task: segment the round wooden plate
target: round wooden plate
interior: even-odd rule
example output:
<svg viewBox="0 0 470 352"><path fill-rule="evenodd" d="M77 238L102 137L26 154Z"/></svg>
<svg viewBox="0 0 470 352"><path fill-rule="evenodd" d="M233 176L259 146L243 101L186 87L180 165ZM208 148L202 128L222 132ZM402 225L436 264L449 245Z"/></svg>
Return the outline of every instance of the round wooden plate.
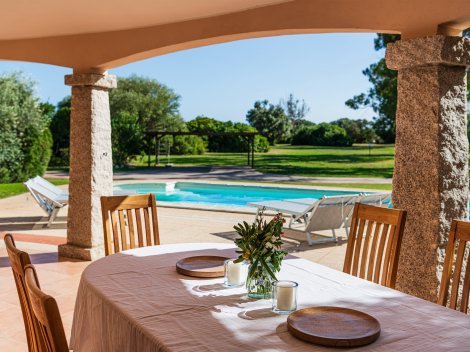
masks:
<svg viewBox="0 0 470 352"><path fill-rule="evenodd" d="M224 277L224 261L230 259L230 258L218 256L193 256L195 257L190 257L179 260L176 264L176 269L178 273L185 275L194 277L207 278Z"/></svg>
<svg viewBox="0 0 470 352"><path fill-rule="evenodd" d="M294 336L302 340L316 344L333 347L354 347L366 345L376 341L380 334L380 324L374 317L362 312L347 308L324 306L326 307L313 307L299 310L289 315L287 321L288 331Z"/></svg>

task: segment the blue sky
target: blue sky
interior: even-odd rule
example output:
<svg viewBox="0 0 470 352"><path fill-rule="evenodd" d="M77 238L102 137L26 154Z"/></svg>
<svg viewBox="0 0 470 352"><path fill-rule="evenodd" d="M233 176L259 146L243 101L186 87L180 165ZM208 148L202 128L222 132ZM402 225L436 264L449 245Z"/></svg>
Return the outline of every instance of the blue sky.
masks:
<svg viewBox="0 0 470 352"><path fill-rule="evenodd" d="M111 70L110 73L120 76L127 76L134 74L154 78L174 89L181 97L181 113L185 120L189 120L199 115L204 115L222 120L244 121L246 113L256 100L267 99L276 104L291 93L298 98L304 99L311 110L306 119L316 122L330 121L343 117L371 119L374 115L372 109L351 110L343 103L353 95L366 91L370 86L366 77L362 75L362 70L372 63L383 57L384 53L375 51L373 47L374 34L313 34L311 35L294 35L245 40L193 49L170 54L130 64ZM70 94L70 88L63 84L63 75L71 73L70 69L40 64L2 61L0 65L0 73L20 70L38 82L37 92L41 99L55 104L65 96Z"/></svg>

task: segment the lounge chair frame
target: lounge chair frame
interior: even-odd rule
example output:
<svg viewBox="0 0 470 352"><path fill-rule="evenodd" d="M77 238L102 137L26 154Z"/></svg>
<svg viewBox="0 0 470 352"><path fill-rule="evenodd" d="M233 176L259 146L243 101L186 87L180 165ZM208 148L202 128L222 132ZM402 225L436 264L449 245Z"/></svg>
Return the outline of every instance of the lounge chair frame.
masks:
<svg viewBox="0 0 470 352"><path fill-rule="evenodd" d="M24 184L34 199L45 212L48 216L48 222L46 226L50 227L52 223L57 217L59 210L68 205L68 193L62 190L46 180L39 176L28 180Z"/></svg>

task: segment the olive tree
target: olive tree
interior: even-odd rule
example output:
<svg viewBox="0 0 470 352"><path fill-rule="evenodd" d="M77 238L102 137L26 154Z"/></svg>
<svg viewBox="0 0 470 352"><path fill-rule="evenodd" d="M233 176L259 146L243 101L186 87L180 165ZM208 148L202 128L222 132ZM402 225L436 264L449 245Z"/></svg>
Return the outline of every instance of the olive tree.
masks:
<svg viewBox="0 0 470 352"><path fill-rule="evenodd" d="M267 100L255 102L254 107L248 111L246 118L249 124L255 128L261 135L266 137L271 145L273 145L278 142L287 140L289 138L291 130L291 122L280 105L276 105L270 104Z"/></svg>
<svg viewBox="0 0 470 352"><path fill-rule="evenodd" d="M20 73L13 73L0 76L0 182L20 182L34 176L43 174L48 164L51 153L52 138L48 127L50 111L41 103L35 93L35 83Z"/></svg>

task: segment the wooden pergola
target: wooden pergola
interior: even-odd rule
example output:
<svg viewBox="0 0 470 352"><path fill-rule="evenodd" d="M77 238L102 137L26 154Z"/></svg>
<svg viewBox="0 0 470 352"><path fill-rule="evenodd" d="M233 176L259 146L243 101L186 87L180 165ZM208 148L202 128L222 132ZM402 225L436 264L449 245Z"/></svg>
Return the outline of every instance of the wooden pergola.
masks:
<svg viewBox="0 0 470 352"><path fill-rule="evenodd" d="M225 136L229 137L240 136L246 139L249 146L247 152L247 165L254 168L254 162L255 136L259 134L258 132L192 132L170 131L146 131L146 137L149 143L148 156L148 167L151 167L151 156L152 152L151 149L152 143L151 145L152 138L157 146L159 140L165 136L185 136L189 135L200 136ZM156 150L155 154L156 158L156 162L158 163L158 155Z"/></svg>

